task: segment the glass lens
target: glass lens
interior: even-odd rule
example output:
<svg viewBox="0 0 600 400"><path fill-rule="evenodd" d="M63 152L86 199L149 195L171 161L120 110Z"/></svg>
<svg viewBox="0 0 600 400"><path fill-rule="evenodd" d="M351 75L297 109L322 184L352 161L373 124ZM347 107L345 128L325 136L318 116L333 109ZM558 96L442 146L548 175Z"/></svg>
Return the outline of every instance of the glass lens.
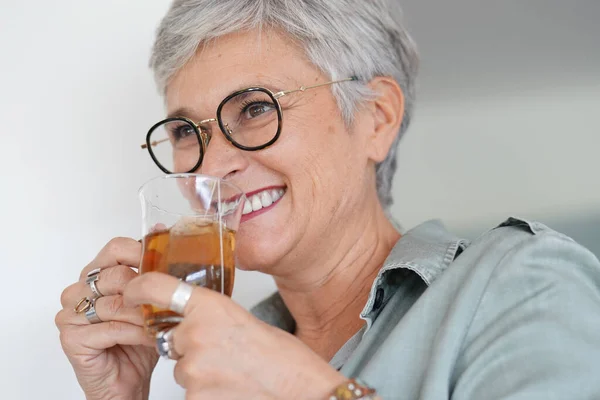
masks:
<svg viewBox="0 0 600 400"><path fill-rule="evenodd" d="M260 91L246 91L233 97L226 102L221 109L220 116L223 127L233 141L240 145L248 147L259 147L268 143L277 135L279 123L277 108L273 99L268 93Z"/></svg>
<svg viewBox="0 0 600 400"><path fill-rule="evenodd" d="M173 120L164 123L153 130L150 137L150 149L159 163L170 172L179 173L183 173L191 171L197 164L201 156L201 146L199 136L196 132L195 128L189 123L183 120Z"/></svg>

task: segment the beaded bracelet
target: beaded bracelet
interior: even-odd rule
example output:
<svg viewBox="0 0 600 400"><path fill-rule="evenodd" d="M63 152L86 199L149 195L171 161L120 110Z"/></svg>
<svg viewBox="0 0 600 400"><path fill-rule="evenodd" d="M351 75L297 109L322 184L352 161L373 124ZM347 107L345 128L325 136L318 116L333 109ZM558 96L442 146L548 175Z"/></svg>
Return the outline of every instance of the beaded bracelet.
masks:
<svg viewBox="0 0 600 400"><path fill-rule="evenodd" d="M341 385L337 387L327 400L381 400L381 398L377 395L375 390L359 383L356 379L350 379Z"/></svg>

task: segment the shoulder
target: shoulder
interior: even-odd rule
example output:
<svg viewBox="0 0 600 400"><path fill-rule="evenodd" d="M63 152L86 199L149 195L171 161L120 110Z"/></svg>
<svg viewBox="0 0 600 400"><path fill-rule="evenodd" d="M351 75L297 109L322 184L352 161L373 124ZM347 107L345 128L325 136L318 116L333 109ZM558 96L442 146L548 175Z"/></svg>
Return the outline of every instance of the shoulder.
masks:
<svg viewBox="0 0 600 400"><path fill-rule="evenodd" d="M487 305L498 308L505 304L518 301L535 290L542 288L564 291L569 290L588 290L596 295L600 294L600 263L593 253L567 236L552 229L541 223L517 218L509 218L498 226L486 232L470 243L455 259L446 271L435 280L439 290L446 291L452 288L456 299L468 297L472 312Z"/></svg>
<svg viewBox="0 0 600 400"><path fill-rule="evenodd" d="M598 305L600 301L600 263L593 253L567 236L537 222L514 218L510 218L500 225L477 238L455 262L456 266L464 269L465 286L471 281L478 288L470 288L473 293L477 293L477 313L481 319L493 321L492 315L498 315L513 307L533 306L548 307L553 303L555 310L564 306L565 301L582 302L592 300Z"/></svg>
<svg viewBox="0 0 600 400"><path fill-rule="evenodd" d="M550 228L539 222L515 218L509 218L495 228L485 233L472 242L465 252L471 259L477 259L481 262L472 263L471 267L487 269L491 279L497 276L515 273L521 278L528 273L536 273L542 278L558 273L564 278L570 275L579 275L600 283L600 263L593 253L567 236Z"/></svg>
<svg viewBox="0 0 600 400"><path fill-rule="evenodd" d="M464 333L460 356L454 374L457 391L476 397L489 391L492 384L486 379L494 376L503 381L505 390L528 393L539 393L540 387L553 388L559 398L573 394L573 381L578 380L587 385L591 393L600 394L600 382L592 383L592 372L600 367L600 311L600 262L591 252L568 237L540 223L511 218L475 240L455 262L457 269L464 269L463 292L473 295L466 299L459 294L454 300L454 304L467 300L472 310ZM530 387L518 389L518 381L528 377L532 379Z"/></svg>

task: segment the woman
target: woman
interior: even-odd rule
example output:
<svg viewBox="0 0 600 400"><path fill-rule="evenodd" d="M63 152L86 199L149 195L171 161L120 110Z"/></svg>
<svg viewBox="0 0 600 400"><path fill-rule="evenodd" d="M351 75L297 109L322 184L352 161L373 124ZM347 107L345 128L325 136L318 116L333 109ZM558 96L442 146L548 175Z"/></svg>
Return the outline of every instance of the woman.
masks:
<svg viewBox="0 0 600 400"><path fill-rule="evenodd" d="M413 107L417 58L415 46L400 23L400 11L394 1L334 0L176 0L160 26L151 61L170 118L152 127L147 144L156 163L164 172L197 172L228 179L249 194L249 205L237 235L239 268L272 274L279 292L248 313L229 298L202 288L194 288L188 295L175 278L153 273L139 276L129 268L139 266L141 246L135 239L114 238L82 272L79 281L64 290L57 319L63 347L88 399L147 399L152 371L157 361L155 343L144 334L139 305L147 303L183 310L184 321L164 339L162 350L178 360L173 375L191 399L336 399L340 398L427 399L600 399L600 384L596 377L600 362L600 264L592 254L569 239L537 223L511 219L471 243L451 235L440 224L430 221L401 236L388 217L397 143L409 125ZM202 143L194 158L175 153L173 165L158 155L160 144L176 151L178 142L191 139ZM79 299L97 297L92 313L75 313ZM159 144L161 131L169 141Z"/></svg>

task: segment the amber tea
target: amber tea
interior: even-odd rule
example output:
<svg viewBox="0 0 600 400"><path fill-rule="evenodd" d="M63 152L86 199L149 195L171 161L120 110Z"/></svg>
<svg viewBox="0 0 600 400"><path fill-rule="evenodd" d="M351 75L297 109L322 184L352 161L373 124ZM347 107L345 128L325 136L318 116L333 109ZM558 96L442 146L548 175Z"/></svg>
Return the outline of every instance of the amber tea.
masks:
<svg viewBox="0 0 600 400"><path fill-rule="evenodd" d="M235 258L235 234L240 224L246 197L242 190L232 183L217 177L195 174L169 174L151 179L140 188L139 193L142 209L142 222L143 252L140 268L140 274L155 271L168 274L192 285L201 286L231 296L234 280ZM167 309L162 309L149 305L143 305L142 309L147 332L152 335L164 332L181 322L183 316Z"/></svg>
<svg viewBox="0 0 600 400"><path fill-rule="evenodd" d="M149 233L143 238L143 255L140 269L141 273L156 271L169 274L193 285L205 287L222 293L230 297L233 289L235 269L234 251L235 247L235 232L216 223L192 221L188 220L185 224L177 224L170 229ZM147 331L151 334L170 328L181 322L182 316L167 309L162 309L149 305L143 305L142 309Z"/></svg>

